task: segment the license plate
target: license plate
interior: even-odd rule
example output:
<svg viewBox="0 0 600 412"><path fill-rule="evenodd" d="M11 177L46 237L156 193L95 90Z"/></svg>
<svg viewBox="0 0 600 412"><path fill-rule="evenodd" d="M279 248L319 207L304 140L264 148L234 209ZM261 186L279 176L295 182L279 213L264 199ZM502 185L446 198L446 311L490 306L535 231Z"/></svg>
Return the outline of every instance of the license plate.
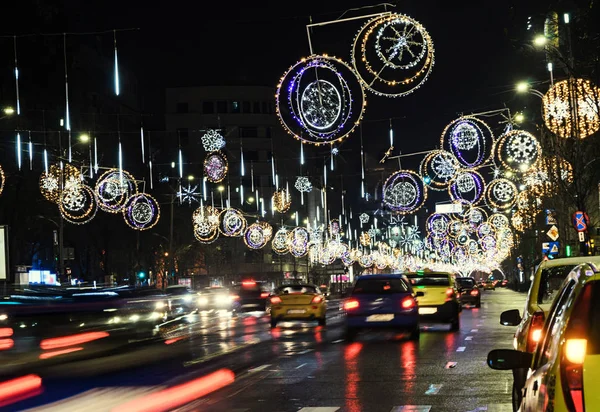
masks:
<svg viewBox="0 0 600 412"><path fill-rule="evenodd" d="M289 314L302 314L306 313L306 310L304 309L291 309L286 312Z"/></svg>
<svg viewBox="0 0 600 412"><path fill-rule="evenodd" d="M377 314L375 315L371 315L366 318L367 323L368 322L381 322L392 321L395 315L391 314Z"/></svg>
<svg viewBox="0 0 600 412"><path fill-rule="evenodd" d="M433 314L437 312L437 308L419 308L419 314Z"/></svg>

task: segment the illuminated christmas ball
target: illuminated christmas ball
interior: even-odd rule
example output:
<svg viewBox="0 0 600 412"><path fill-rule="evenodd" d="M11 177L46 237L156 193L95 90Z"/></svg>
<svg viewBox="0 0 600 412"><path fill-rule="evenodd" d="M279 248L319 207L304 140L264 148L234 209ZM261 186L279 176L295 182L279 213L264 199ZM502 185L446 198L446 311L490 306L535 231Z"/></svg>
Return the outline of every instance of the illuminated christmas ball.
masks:
<svg viewBox="0 0 600 412"><path fill-rule="evenodd" d="M122 211L125 222L133 229L141 231L150 229L156 225L160 218L160 206L156 199L146 193L134 194L128 199L123 208Z"/></svg>
<svg viewBox="0 0 600 412"><path fill-rule="evenodd" d="M504 168L517 173L525 173L535 167L542 154L542 148L537 138L530 133L522 130L513 130L500 137L496 143L494 152L497 160L501 163Z"/></svg>
<svg viewBox="0 0 600 412"><path fill-rule="evenodd" d="M55 203L58 203L60 199L62 190L66 188L81 184L81 174L78 168L68 163L65 163L62 168L57 164L50 166L48 173L44 172L41 174L39 184L42 195L48 200Z"/></svg>
<svg viewBox="0 0 600 412"><path fill-rule="evenodd" d="M124 170L114 169L110 169L102 174L98 179L95 186L95 192L98 199L100 209L106 212L113 213L118 213L124 208L125 204L130 197L138 192L138 188L135 178L128 172Z"/></svg>
<svg viewBox="0 0 600 412"><path fill-rule="evenodd" d="M208 181L213 183L217 183L222 181L226 177L228 169L228 163L226 157L220 151L216 151L207 155L204 162L204 173Z"/></svg>
<svg viewBox="0 0 600 412"><path fill-rule="evenodd" d="M442 133L441 140L442 149L453 154L462 167L471 168L476 168L481 166L491 156L494 137L492 130L484 121L472 116L464 116L454 120L448 124Z"/></svg>
<svg viewBox="0 0 600 412"><path fill-rule="evenodd" d="M415 172L407 170L399 170L391 175L385 182L382 189L383 195L383 204L393 211L402 214L408 214L417 211L424 203L427 197L427 188L424 184L422 178Z"/></svg>
<svg viewBox="0 0 600 412"><path fill-rule="evenodd" d="M286 213L290 209L292 202L291 195L287 189L282 188L274 192L272 196L273 205L276 211L280 213Z"/></svg>

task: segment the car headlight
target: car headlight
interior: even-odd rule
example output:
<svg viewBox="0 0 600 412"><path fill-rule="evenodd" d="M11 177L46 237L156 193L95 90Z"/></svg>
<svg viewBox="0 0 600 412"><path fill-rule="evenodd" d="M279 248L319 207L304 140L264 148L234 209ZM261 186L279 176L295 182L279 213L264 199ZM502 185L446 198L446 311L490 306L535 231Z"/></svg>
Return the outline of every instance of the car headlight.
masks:
<svg viewBox="0 0 600 412"><path fill-rule="evenodd" d="M206 297L199 297L197 301L198 305L199 305L203 306L208 304L208 298Z"/></svg>
<svg viewBox="0 0 600 412"><path fill-rule="evenodd" d="M158 301L160 302L157 302L155 306L156 306L156 309L162 309L166 307L166 303L162 301Z"/></svg>
<svg viewBox="0 0 600 412"><path fill-rule="evenodd" d="M231 302L231 300L230 296L226 295L219 295L215 297L215 301L220 304L226 304Z"/></svg>
<svg viewBox="0 0 600 412"><path fill-rule="evenodd" d="M188 303L192 302L193 298L191 295L187 295L183 297L184 302Z"/></svg>

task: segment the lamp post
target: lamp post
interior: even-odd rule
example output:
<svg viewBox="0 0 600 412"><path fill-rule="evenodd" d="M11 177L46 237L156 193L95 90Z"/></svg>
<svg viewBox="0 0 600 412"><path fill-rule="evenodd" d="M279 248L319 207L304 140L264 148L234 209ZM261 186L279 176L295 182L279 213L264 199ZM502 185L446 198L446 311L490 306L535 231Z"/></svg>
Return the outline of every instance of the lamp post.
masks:
<svg viewBox="0 0 600 412"><path fill-rule="evenodd" d="M35 216L40 219L49 221L57 227L58 231L58 262L57 269L59 278L64 272L64 226L62 216L58 223L53 219L40 215Z"/></svg>

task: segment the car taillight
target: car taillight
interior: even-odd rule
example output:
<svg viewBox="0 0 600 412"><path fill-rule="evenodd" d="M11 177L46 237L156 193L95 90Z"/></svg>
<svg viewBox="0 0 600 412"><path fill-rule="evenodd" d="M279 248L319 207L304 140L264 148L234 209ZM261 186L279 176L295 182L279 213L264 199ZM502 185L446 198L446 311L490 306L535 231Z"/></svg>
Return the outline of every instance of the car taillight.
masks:
<svg viewBox="0 0 600 412"><path fill-rule="evenodd" d="M271 304L274 305L281 304L282 302L281 298L277 296L275 296L270 299Z"/></svg>
<svg viewBox="0 0 600 412"><path fill-rule="evenodd" d="M414 298L410 296L408 296L401 301L401 305L402 309L411 309L415 307L416 307L416 302Z"/></svg>
<svg viewBox="0 0 600 412"><path fill-rule="evenodd" d="M263 299L267 298L270 294L271 293L266 292L262 292L260 296L260 298L264 298Z"/></svg>
<svg viewBox="0 0 600 412"><path fill-rule="evenodd" d="M454 297L454 289L452 288L447 288L446 291L446 301L451 301Z"/></svg>
<svg viewBox="0 0 600 412"><path fill-rule="evenodd" d="M541 310L533 314L529 329L527 341L526 351L532 353L534 352L537 344L542 338L542 331L544 324L545 319L544 314Z"/></svg>
<svg viewBox="0 0 600 412"><path fill-rule="evenodd" d="M359 307L359 303L358 300L354 299L350 299L346 301L345 301L343 306L344 308L344 310L351 310L356 309Z"/></svg>
<svg viewBox="0 0 600 412"><path fill-rule="evenodd" d="M315 296L314 296L311 302L313 304L317 304L322 302L323 301L323 297L319 295Z"/></svg>
<svg viewBox="0 0 600 412"><path fill-rule="evenodd" d="M238 300L240 299L239 295L231 295L231 299L234 300Z"/></svg>
<svg viewBox="0 0 600 412"><path fill-rule="evenodd" d="M477 296L479 293L479 291L475 289L473 290L471 290L470 295L473 296Z"/></svg>

